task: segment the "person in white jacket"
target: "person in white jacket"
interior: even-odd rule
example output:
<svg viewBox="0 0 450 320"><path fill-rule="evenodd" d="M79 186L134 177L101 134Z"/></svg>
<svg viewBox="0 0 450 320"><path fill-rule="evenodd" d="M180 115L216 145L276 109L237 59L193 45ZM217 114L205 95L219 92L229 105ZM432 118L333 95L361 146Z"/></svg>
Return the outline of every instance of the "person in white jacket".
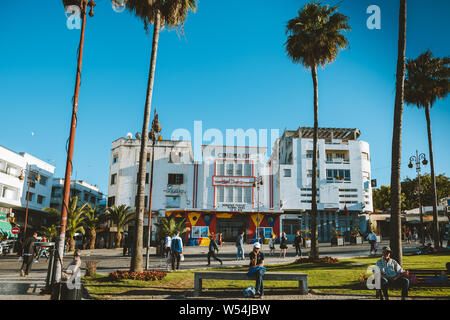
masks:
<svg viewBox="0 0 450 320"><path fill-rule="evenodd" d="M175 237L172 238L171 243L172 264L172 270L179 270L180 268L180 263L181 257L183 253L183 245L182 240L179 236L180 232L178 231L177 230ZM175 266L175 261L176 263L176 269Z"/></svg>

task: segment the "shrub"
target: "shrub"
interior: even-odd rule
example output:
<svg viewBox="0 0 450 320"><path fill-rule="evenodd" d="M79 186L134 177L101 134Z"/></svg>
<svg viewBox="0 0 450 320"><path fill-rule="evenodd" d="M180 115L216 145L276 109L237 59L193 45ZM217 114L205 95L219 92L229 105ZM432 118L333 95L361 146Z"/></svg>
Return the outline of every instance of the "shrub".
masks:
<svg viewBox="0 0 450 320"><path fill-rule="evenodd" d="M112 280L117 280L128 279L135 280L150 281L161 280L167 275L164 271L158 270L154 270L148 271L144 271L140 273L127 271L128 270L118 270L109 274L109 278Z"/></svg>
<svg viewBox="0 0 450 320"><path fill-rule="evenodd" d="M314 259L310 257L298 259L296 262L299 263L306 263L310 262L315 263L324 263L329 264L333 263L337 263L340 261L336 258L330 257L329 256L325 256L325 257Z"/></svg>

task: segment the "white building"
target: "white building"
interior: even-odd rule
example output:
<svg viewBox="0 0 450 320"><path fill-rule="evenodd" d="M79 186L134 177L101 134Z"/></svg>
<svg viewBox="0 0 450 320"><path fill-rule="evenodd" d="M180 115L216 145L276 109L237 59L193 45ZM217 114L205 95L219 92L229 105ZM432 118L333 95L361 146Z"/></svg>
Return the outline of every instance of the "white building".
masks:
<svg viewBox="0 0 450 320"><path fill-rule="evenodd" d="M369 146L367 142L358 140L360 133L358 129L331 128L319 128L317 176L317 200L319 235L319 241L329 241L333 235L334 229L343 232L349 231L353 227L359 227L365 233L368 219L367 213L373 211L372 200L370 158ZM312 196L312 178L313 128L305 127L300 127L294 131L286 130L281 138L276 141L269 163L274 172L273 183L274 193L284 213L281 219L282 231L286 232L289 238L293 238L297 229L310 230L310 215Z"/></svg>
<svg viewBox="0 0 450 320"><path fill-rule="evenodd" d="M50 206L52 180L55 168L54 166L27 153L22 152L18 153L1 146L0 147L0 207L7 208L12 208L12 212L16 223L23 225L24 221L27 204L27 192L29 192L28 201L29 216L28 217L28 228L40 227L41 223L45 223L45 214L42 216L42 209ZM37 173L39 173L39 181L36 180Z"/></svg>
<svg viewBox="0 0 450 320"><path fill-rule="evenodd" d="M79 204L81 205L87 202L91 205L91 207L97 206L101 206L101 202L104 198L103 193L99 190L98 186L94 185L82 180L73 180L70 184L70 197L75 197L75 196L79 198ZM63 196L64 178L52 178L52 189L50 207L55 208L60 210L62 205Z"/></svg>

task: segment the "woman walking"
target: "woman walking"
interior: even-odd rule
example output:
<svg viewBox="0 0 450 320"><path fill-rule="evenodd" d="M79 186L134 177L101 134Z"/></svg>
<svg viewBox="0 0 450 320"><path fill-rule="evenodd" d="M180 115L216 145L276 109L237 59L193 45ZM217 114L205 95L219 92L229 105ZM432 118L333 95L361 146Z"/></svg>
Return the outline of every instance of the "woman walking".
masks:
<svg viewBox="0 0 450 320"><path fill-rule="evenodd" d="M287 243L287 239L286 234L284 231L281 235L280 240L280 259L283 256L284 259L286 255Z"/></svg>

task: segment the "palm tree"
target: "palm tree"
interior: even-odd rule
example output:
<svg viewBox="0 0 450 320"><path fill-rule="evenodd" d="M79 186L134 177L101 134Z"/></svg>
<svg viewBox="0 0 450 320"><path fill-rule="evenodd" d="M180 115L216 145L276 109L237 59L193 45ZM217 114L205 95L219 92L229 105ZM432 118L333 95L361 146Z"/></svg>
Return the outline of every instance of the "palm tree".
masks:
<svg viewBox="0 0 450 320"><path fill-rule="evenodd" d="M143 223L145 207L145 185L146 163L146 151L148 143L147 133L149 132L149 122L151 111L151 104L155 74L156 60L160 30L165 27L172 28L182 26L190 10L196 11L196 0L126 0L126 6L127 10L139 18L143 20L146 31L148 24L154 24L152 47L145 105L144 114L139 162L138 181L138 188L137 193L135 226L136 230L135 243L130 267L131 271L139 272L143 271L142 251L143 241Z"/></svg>
<svg viewBox="0 0 450 320"><path fill-rule="evenodd" d="M87 202L81 206L78 205L79 198L75 196L76 197L70 198L67 213L66 233L68 241L69 247L68 251L74 251L75 247L75 242L74 238L75 233L80 233L85 234L84 224L85 214L87 206ZM61 216L60 211L54 208L44 208L44 210L50 213L56 214L60 217Z"/></svg>
<svg viewBox="0 0 450 320"><path fill-rule="evenodd" d="M450 57L438 58L434 58L432 53L429 49L414 60L407 59L406 67L407 73L405 80L405 94L404 101L409 104L415 105L419 108L424 108L426 117L428 138L429 154L431 173L432 200L433 210L434 239L435 247L440 247L439 226L438 219L436 183L434 165L434 157L433 153L430 114L430 110L437 99L441 99L447 96L450 87L449 83L450 69L448 65L450 62Z"/></svg>
<svg viewBox="0 0 450 320"><path fill-rule="evenodd" d="M116 235L115 248L120 248L120 243L122 239L122 232L124 231L124 227L129 223L135 218L135 213L129 206L123 205L115 206L108 207L105 211L105 218L111 221L117 229Z"/></svg>
<svg viewBox="0 0 450 320"><path fill-rule="evenodd" d="M88 204L85 214L84 224L86 228L90 235L90 242L89 249L95 249L96 235L96 233L99 227L102 220L100 215L101 213L99 208L95 206L93 208Z"/></svg>
<svg viewBox="0 0 450 320"><path fill-rule="evenodd" d="M390 246L392 250L392 258L396 260L399 264L402 264L401 222L401 178L400 174L401 164L401 138L404 92L405 62L406 36L406 0L400 0L399 21L398 54L397 61L396 88L394 112L393 135L392 139L391 172L391 223Z"/></svg>
<svg viewBox="0 0 450 320"><path fill-rule="evenodd" d="M317 68L320 64L323 68L328 63L333 62L336 58L340 49L344 49L348 46L348 41L342 33L351 29L347 22L349 18L343 14L337 13L338 7L334 6L330 7L327 5L322 6L320 2L313 2L305 5L298 12L298 16L288 21L286 28L286 32L288 38L285 44L287 53L294 63L300 63L306 68L311 70L314 92L314 133L313 140L312 177L311 232L312 237L310 257L319 258L318 237L317 212L317 164L318 122L318 85Z"/></svg>
<svg viewBox="0 0 450 320"><path fill-rule="evenodd" d="M56 225L52 225L47 227L42 227L43 235L47 238L49 242L55 242L59 233L58 231L58 227Z"/></svg>
<svg viewBox="0 0 450 320"><path fill-rule="evenodd" d="M176 222L174 218L164 218L159 222L155 224L158 228L158 234L161 239L165 238L167 236L173 237L176 233L176 232L180 232L180 234L182 234L189 230L189 229L186 225L185 219L183 219L177 223Z"/></svg>

